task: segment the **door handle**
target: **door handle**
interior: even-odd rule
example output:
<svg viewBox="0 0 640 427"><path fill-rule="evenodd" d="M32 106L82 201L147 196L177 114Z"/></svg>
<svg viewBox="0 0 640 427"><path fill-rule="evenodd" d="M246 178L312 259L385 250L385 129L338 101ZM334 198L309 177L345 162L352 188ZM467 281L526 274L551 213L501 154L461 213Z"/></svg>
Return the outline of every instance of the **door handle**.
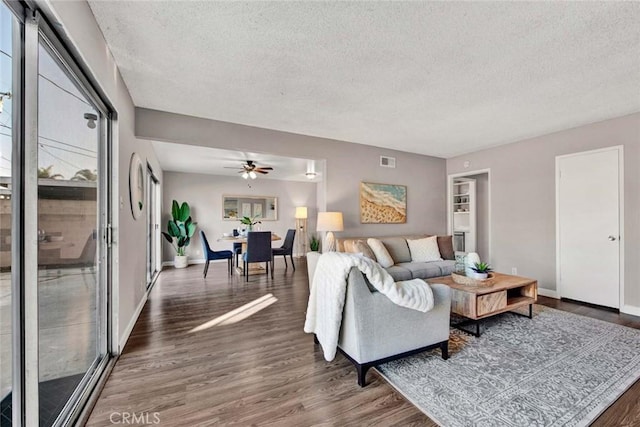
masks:
<svg viewBox="0 0 640 427"><path fill-rule="evenodd" d="M616 239L616 237L612 235L609 235L608 238L609 241L615 241Z"/></svg>

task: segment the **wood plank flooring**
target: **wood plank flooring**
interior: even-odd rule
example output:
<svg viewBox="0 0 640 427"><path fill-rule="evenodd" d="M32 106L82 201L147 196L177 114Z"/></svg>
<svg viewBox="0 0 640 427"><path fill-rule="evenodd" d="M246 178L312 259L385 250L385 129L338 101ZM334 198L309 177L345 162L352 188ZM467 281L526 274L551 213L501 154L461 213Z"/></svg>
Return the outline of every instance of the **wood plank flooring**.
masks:
<svg viewBox="0 0 640 427"><path fill-rule="evenodd" d="M147 414L150 421L156 412L162 426L245 425L280 425L284 426L331 425L377 425L430 426L437 425L401 396L374 371L368 373L369 384L364 388L357 386L355 368L339 353L331 364L325 361L310 336L302 331L308 291L304 259L297 259L297 271L285 270L282 262L276 264L274 281L263 276L252 276L247 284L242 277L227 278L226 264L212 263L206 280L202 278L202 265L195 265L183 270L167 269L161 274L123 352L114 369L88 421L88 426L112 426L112 420L120 420L123 413ZM595 426L640 425L640 382L638 382L597 420ZM278 301L236 323L215 326L194 333L190 330L269 293ZM622 315L579 305L541 297L542 304L640 329L640 318Z"/></svg>

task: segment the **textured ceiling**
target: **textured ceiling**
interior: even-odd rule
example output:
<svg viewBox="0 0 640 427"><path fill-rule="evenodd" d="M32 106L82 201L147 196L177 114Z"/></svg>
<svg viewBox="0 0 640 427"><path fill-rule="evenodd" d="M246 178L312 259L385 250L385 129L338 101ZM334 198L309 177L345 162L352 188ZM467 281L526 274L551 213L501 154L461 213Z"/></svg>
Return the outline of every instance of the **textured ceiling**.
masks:
<svg viewBox="0 0 640 427"><path fill-rule="evenodd" d="M451 156L640 111L640 2L271 2L93 1L89 2L137 106L292 132L445 157Z"/></svg>
<svg viewBox="0 0 640 427"><path fill-rule="evenodd" d="M321 166L314 160L301 159L271 155L235 151L190 145L153 141L152 143L163 171L193 173L214 175L239 176L238 170L246 160L253 160L258 167L270 166L275 169L266 175L258 174L258 179L275 179L293 181L315 182L322 181ZM318 175L312 180L308 180L305 173L313 171Z"/></svg>

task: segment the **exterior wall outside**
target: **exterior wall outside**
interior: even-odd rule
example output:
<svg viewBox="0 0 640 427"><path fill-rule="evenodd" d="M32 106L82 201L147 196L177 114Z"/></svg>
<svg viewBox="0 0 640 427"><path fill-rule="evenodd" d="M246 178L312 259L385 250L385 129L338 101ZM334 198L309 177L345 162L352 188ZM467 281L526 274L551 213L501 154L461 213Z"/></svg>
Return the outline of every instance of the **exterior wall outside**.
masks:
<svg viewBox="0 0 640 427"><path fill-rule="evenodd" d="M541 288L556 291L555 177L555 156L620 145L624 146L624 230L622 236L625 258L624 280L625 284L625 304L640 308L640 214L640 113L630 115L617 118L448 159L447 164L447 174L465 172L464 162L470 162L468 170L491 169L492 259L495 268L500 271L510 272L512 267L517 267L520 275L537 278Z"/></svg>
<svg viewBox="0 0 640 427"><path fill-rule="evenodd" d="M240 195L273 196L277 197L278 221L264 221L258 226L265 231L272 231L284 239L288 229L295 228L295 206L307 206L309 219L308 225L309 229L315 229L316 204L316 193L317 183L286 181L259 178L251 182L251 189L247 185L247 181L238 177L170 172L164 172L164 179L161 229L166 232L166 223L171 217L171 204L174 199L181 203L185 201L189 203L193 220L198 223L196 234L186 252L192 262L203 258L199 230L204 230L212 250L232 250L232 243L216 241L225 233L231 233L233 229L241 226L240 221L222 220L222 195ZM163 261L173 261L175 251L163 237ZM273 247L279 247L284 241L275 241Z"/></svg>
<svg viewBox="0 0 640 427"><path fill-rule="evenodd" d="M365 236L380 236L414 234L442 234L446 232L446 176L444 159L369 146L289 133L141 108L136 108L136 134L139 138L243 151L322 160L326 160L325 182L326 190L324 198L327 211L342 211L344 219L344 232L336 235ZM360 224L359 187L361 181L407 186L407 224ZM379 167L380 155L396 157L396 169Z"/></svg>

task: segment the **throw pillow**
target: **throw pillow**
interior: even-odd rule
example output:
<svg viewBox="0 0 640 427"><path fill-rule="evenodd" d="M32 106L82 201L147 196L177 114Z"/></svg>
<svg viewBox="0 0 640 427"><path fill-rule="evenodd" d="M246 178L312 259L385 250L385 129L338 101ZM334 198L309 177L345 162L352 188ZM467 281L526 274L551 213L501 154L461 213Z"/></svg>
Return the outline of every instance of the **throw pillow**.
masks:
<svg viewBox="0 0 640 427"><path fill-rule="evenodd" d="M344 252L349 253L359 252L355 249L354 245L354 241L352 240L344 240L343 243L343 248Z"/></svg>
<svg viewBox="0 0 640 427"><path fill-rule="evenodd" d="M438 246L441 256L446 260L455 260L455 254L453 248L452 237L450 234L445 236L438 236L437 239Z"/></svg>
<svg viewBox="0 0 640 427"><path fill-rule="evenodd" d="M414 240L407 240L408 245L411 253L412 262L420 262L443 261L437 243L437 236L432 236L427 238Z"/></svg>
<svg viewBox="0 0 640 427"><path fill-rule="evenodd" d="M371 259L375 261L377 261L375 254L373 252L365 240L358 240L353 243L353 248L356 252L361 253L366 257Z"/></svg>
<svg viewBox="0 0 640 427"><path fill-rule="evenodd" d="M380 240L372 238L367 239L367 243L371 249L374 254L377 261L383 268L387 268L394 265L394 261L384 245Z"/></svg>

